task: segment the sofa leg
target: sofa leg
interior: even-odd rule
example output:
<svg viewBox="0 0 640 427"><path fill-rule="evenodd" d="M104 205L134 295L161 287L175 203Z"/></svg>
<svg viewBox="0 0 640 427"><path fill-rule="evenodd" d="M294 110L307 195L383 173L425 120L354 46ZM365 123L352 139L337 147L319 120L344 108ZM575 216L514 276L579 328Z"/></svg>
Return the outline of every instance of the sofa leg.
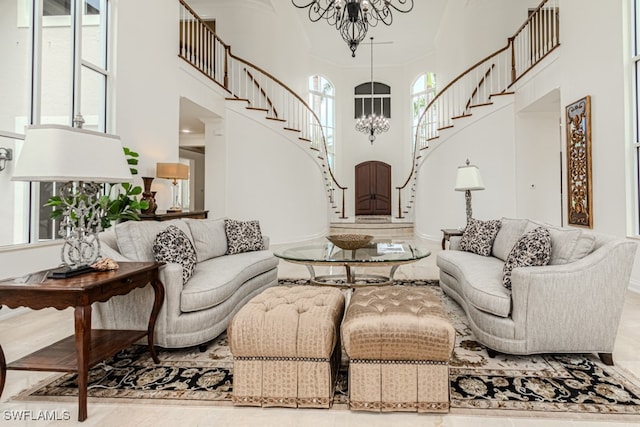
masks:
<svg viewBox="0 0 640 427"><path fill-rule="evenodd" d="M613 360L612 353L598 353L599 356L601 360L605 365L610 366L614 366L614 362Z"/></svg>
<svg viewBox="0 0 640 427"><path fill-rule="evenodd" d="M500 353L496 351L487 347L485 347L489 357L492 358L494 358Z"/></svg>
<svg viewBox="0 0 640 427"><path fill-rule="evenodd" d="M208 346L208 343L204 343L199 345L198 344L198 348L201 353L206 351Z"/></svg>

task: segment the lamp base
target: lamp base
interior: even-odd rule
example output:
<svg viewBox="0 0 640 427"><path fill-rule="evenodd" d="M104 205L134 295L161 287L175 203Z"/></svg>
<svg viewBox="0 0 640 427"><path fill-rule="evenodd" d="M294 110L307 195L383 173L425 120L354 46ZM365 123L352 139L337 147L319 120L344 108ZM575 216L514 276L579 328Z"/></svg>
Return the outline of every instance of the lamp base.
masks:
<svg viewBox="0 0 640 427"><path fill-rule="evenodd" d="M65 266L55 269L49 271L46 278L57 279L65 279L71 277L97 271L88 265L75 267Z"/></svg>

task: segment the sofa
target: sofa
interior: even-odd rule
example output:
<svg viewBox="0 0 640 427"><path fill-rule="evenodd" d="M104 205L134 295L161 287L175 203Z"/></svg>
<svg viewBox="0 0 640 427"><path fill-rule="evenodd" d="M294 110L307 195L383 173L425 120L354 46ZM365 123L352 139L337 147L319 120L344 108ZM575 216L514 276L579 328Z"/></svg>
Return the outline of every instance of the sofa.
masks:
<svg viewBox="0 0 640 427"><path fill-rule="evenodd" d="M157 319L154 338L157 345L167 348L180 348L206 344L225 331L232 316L248 301L263 290L277 284L277 271L278 259L268 250L269 238L260 235L262 249L230 254L224 219L178 219L169 221L130 221L119 224L100 234L101 255L119 261L154 261L154 245L160 232L177 228L188 238L194 249L196 257L191 276L185 281L183 264L169 261L159 269L159 277L165 288L165 298ZM151 286L133 290L127 295L115 297L106 302L94 304L92 323L96 328L146 330L154 296Z"/></svg>
<svg viewBox="0 0 640 427"><path fill-rule="evenodd" d="M451 237L449 250L438 253L436 263L440 270L440 285L443 291L459 303L466 313L470 326L478 341L490 350L509 354L524 355L540 353L598 353L605 364L613 364L612 353L636 251L636 243L623 239L604 235L585 229L557 227L531 220L502 218L488 257L460 250L463 237ZM550 233L551 252L548 265L516 267L511 272L511 290L503 285L505 261L514 247L526 233L541 226Z"/></svg>

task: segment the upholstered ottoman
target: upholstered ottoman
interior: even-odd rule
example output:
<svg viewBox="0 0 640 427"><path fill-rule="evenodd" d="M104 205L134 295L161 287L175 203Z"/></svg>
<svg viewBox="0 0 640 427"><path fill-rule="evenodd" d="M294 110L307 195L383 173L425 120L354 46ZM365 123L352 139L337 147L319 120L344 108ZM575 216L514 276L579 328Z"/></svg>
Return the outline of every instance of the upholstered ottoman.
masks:
<svg viewBox="0 0 640 427"><path fill-rule="evenodd" d="M455 332L437 296L430 289L411 287L389 286L357 289L353 294L342 327L342 341L349 360L349 407L353 410L391 411L449 412L449 360L454 346Z"/></svg>
<svg viewBox="0 0 640 427"><path fill-rule="evenodd" d="M234 358L233 387L232 402L237 405L329 408L332 404L336 376L340 360L339 328L344 310L344 297L339 289L327 287L303 286L272 287L250 300L233 318L228 329L229 345Z"/></svg>

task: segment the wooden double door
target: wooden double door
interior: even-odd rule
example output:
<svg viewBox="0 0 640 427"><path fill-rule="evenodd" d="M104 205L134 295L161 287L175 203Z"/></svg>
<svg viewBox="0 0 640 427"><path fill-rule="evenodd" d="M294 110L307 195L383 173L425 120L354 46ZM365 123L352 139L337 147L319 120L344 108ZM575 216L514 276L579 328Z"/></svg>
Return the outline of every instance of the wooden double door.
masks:
<svg viewBox="0 0 640 427"><path fill-rule="evenodd" d="M355 166L355 215L391 215L391 166L383 162L375 161L368 161Z"/></svg>

